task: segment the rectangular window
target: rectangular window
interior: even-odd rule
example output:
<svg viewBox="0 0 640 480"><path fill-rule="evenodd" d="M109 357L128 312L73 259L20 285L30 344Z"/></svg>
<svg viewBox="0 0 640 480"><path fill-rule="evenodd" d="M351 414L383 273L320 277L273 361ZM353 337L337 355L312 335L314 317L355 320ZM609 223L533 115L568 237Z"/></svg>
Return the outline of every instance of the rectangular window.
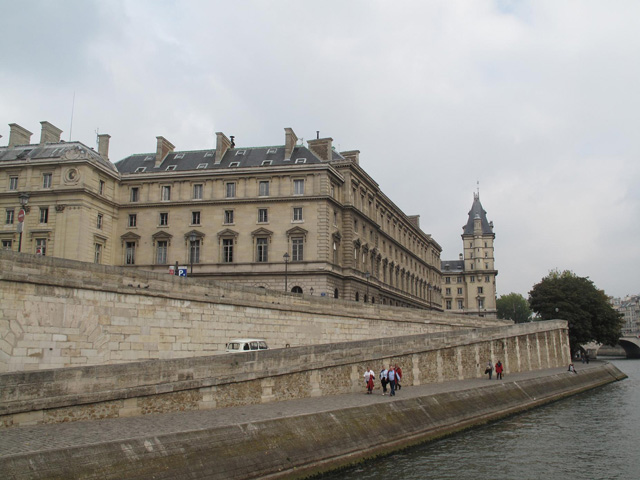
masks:
<svg viewBox="0 0 640 480"><path fill-rule="evenodd" d="M233 261L233 239L223 239L223 260L221 260L225 263L232 263Z"/></svg>
<svg viewBox="0 0 640 480"><path fill-rule="evenodd" d="M478 294L483 294L483 287L477 287Z"/></svg>
<svg viewBox="0 0 640 480"><path fill-rule="evenodd" d="M445 293L446 295L450 295L451 293L451 288L446 288Z"/></svg>
<svg viewBox="0 0 640 480"><path fill-rule="evenodd" d="M95 244L94 245L94 263L99 264L101 263L102 257L102 245L97 243Z"/></svg>
<svg viewBox="0 0 640 480"><path fill-rule="evenodd" d="M303 238L292 238L292 261L303 261L304 257Z"/></svg>
<svg viewBox="0 0 640 480"><path fill-rule="evenodd" d="M294 180L294 195L303 195L304 193L304 179L296 179L298 180Z"/></svg>
<svg viewBox="0 0 640 480"><path fill-rule="evenodd" d="M129 214L128 219L128 227L136 227L137 225L137 214Z"/></svg>
<svg viewBox="0 0 640 480"><path fill-rule="evenodd" d="M49 211L48 207L40 207L40 210L39 223L43 224L47 224L48 222L48 215Z"/></svg>
<svg viewBox="0 0 640 480"><path fill-rule="evenodd" d="M258 211L258 223L267 223L268 221L268 212L266 208L259 208Z"/></svg>
<svg viewBox="0 0 640 480"><path fill-rule="evenodd" d="M139 188L137 187L132 187L130 191L130 202L138 202L139 200Z"/></svg>
<svg viewBox="0 0 640 480"><path fill-rule="evenodd" d="M301 207L294 207L293 210L293 221L299 221L297 222L303 221L303 208Z"/></svg>
<svg viewBox="0 0 640 480"><path fill-rule="evenodd" d="M225 210L224 215L224 223L227 224L233 224L234 222L234 211L232 210Z"/></svg>
<svg viewBox="0 0 640 480"><path fill-rule="evenodd" d="M168 226L168 213L166 212L161 212L159 215L159 225L162 226Z"/></svg>
<svg viewBox="0 0 640 480"><path fill-rule="evenodd" d="M43 188L51 188L52 184L52 174L50 173L44 173L43 176Z"/></svg>
<svg viewBox="0 0 640 480"><path fill-rule="evenodd" d="M102 229L103 221L103 216L102 214L98 214L97 217L96 225L97 229Z"/></svg>
<svg viewBox="0 0 640 480"><path fill-rule="evenodd" d="M102 195L104 194L105 185L105 181L101 180L99 182L99 194Z"/></svg>
<svg viewBox="0 0 640 480"><path fill-rule="evenodd" d="M235 198L236 194L236 186L235 182L228 182L225 187L226 189L225 194L226 198Z"/></svg>
<svg viewBox="0 0 640 480"><path fill-rule="evenodd" d="M134 265L135 263L135 255L136 243L134 242L126 242L125 251L125 264L128 265Z"/></svg>
<svg viewBox="0 0 640 480"><path fill-rule="evenodd" d="M268 181L260 181L259 184L259 196L269 196L269 192L270 182Z"/></svg>
<svg viewBox="0 0 640 480"><path fill-rule="evenodd" d="M462 310L464 309L464 305L463 300L458 300L457 303L458 306L458 310Z"/></svg>
<svg viewBox="0 0 640 480"><path fill-rule="evenodd" d="M201 184L195 184L197 185L193 185L193 199L194 199L198 200L203 198L203 185Z"/></svg>
<svg viewBox="0 0 640 480"><path fill-rule="evenodd" d="M47 240L43 238L38 238L40 239L36 239L36 248L35 252L37 256L38 255L46 256Z"/></svg>
<svg viewBox="0 0 640 480"><path fill-rule="evenodd" d="M162 201L170 201L171 199L171 186L162 186Z"/></svg>
<svg viewBox="0 0 640 480"><path fill-rule="evenodd" d="M446 300L446 308L447 310L451 310L452 309L452 305L451 300Z"/></svg>
<svg viewBox="0 0 640 480"><path fill-rule="evenodd" d="M18 177L16 176L11 176L9 179L9 190L17 190L18 186Z"/></svg>
<svg viewBox="0 0 640 480"><path fill-rule="evenodd" d="M258 238L257 241L256 262L268 262L268 238Z"/></svg>
<svg viewBox="0 0 640 480"><path fill-rule="evenodd" d="M200 211L193 211L192 214L191 224L194 225L200 225L201 221Z"/></svg>
<svg viewBox="0 0 640 480"><path fill-rule="evenodd" d="M484 299L479 299L478 302L478 307L479 309L483 309L484 307Z"/></svg>
<svg viewBox="0 0 640 480"><path fill-rule="evenodd" d="M156 264L162 265L167 264L168 241L157 241L156 246Z"/></svg>
<svg viewBox="0 0 640 480"><path fill-rule="evenodd" d="M1 243L2 249L11 250L12 248L12 240L2 240L2 245Z"/></svg>
<svg viewBox="0 0 640 480"><path fill-rule="evenodd" d="M445 277L445 282L446 284L450 284L451 282L451 278L449 277Z"/></svg>
<svg viewBox="0 0 640 480"><path fill-rule="evenodd" d="M490 282L490 278L489 276L485 276L485 282Z"/></svg>
<svg viewBox="0 0 640 480"><path fill-rule="evenodd" d="M458 295L462 295L463 294L463 290L462 288L458 288L457 291Z"/></svg>
<svg viewBox="0 0 640 480"><path fill-rule="evenodd" d="M190 241L190 246L189 259L190 263L200 263L200 239L196 239L198 240Z"/></svg>
<svg viewBox="0 0 640 480"><path fill-rule="evenodd" d="M470 282L473 283L475 283L475 276L471 276L470 278Z"/></svg>
<svg viewBox="0 0 640 480"><path fill-rule="evenodd" d="M6 211L5 224L12 224L14 223L15 213L14 209L7 209Z"/></svg>
<svg viewBox="0 0 640 480"><path fill-rule="evenodd" d="M338 215L336 211L334 209L333 214L333 225L336 226L337 226L338 222Z"/></svg>
<svg viewBox="0 0 640 480"><path fill-rule="evenodd" d="M457 277L457 283L463 283L463 280L461 276Z"/></svg>

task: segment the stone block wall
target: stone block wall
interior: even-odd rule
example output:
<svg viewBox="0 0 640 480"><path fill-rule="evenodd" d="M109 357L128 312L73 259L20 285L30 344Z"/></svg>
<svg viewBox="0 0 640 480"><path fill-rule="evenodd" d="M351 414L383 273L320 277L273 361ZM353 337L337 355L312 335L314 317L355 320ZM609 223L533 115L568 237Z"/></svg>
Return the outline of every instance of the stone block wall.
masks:
<svg viewBox="0 0 640 480"><path fill-rule="evenodd" d="M63 422L101 418L111 418L188 410L209 409L364 391L363 374L367 366L378 372L385 366L399 364L403 370L403 385L416 385L462 379L483 377L486 362L502 360L506 374L534 369L551 368L567 365L570 359L566 322L560 320L463 331L455 331L332 344L277 349L266 351L169 360L158 360L125 364L69 368L0 374L0 426ZM538 351L549 352L540 357Z"/></svg>
<svg viewBox="0 0 640 480"><path fill-rule="evenodd" d="M162 273L146 272L61 259L0 251L0 372L25 371L73 366L104 365L154 359L178 359L222 353L229 339L241 337L264 337L272 347L298 346L510 325L510 321L447 314L439 312L366 304L336 299L296 295L191 278L181 278Z"/></svg>

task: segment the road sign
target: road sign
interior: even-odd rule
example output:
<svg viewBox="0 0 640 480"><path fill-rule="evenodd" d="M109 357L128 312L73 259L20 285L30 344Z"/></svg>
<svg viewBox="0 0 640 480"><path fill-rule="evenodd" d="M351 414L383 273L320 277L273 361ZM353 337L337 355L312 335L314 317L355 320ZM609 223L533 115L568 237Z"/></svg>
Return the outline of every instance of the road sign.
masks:
<svg viewBox="0 0 640 480"><path fill-rule="evenodd" d="M18 213L17 219L19 223L21 223L23 222L25 217L25 213L24 209L20 209Z"/></svg>
<svg viewBox="0 0 640 480"><path fill-rule="evenodd" d="M185 266L179 266L178 269L178 276L183 277L187 277L187 267Z"/></svg>

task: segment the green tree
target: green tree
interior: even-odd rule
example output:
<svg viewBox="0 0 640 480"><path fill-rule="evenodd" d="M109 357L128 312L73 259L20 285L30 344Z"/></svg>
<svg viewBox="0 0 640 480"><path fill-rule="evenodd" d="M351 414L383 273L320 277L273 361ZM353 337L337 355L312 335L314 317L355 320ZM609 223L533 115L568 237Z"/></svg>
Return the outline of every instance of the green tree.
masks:
<svg viewBox="0 0 640 480"><path fill-rule="evenodd" d="M515 293L511 293L509 294L500 296L497 300L497 316L501 319L510 319L517 323L523 323L531 321L532 312L526 299L521 294Z"/></svg>
<svg viewBox="0 0 640 480"><path fill-rule="evenodd" d="M529 303L531 308L537 315L536 320L563 319L568 321L570 346L572 353L576 352L582 345L593 341L609 345L615 345L621 336L622 316L612 308L604 291L598 290L592 281L587 277L580 277L569 271L560 272L555 270L541 280L529 293Z"/></svg>

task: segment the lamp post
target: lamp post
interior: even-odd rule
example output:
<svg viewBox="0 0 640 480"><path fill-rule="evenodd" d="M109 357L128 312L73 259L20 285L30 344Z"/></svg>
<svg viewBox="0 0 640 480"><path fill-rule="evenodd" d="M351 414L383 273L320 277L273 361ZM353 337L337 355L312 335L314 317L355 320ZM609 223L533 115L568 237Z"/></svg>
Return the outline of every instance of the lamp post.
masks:
<svg viewBox="0 0 640 480"><path fill-rule="evenodd" d="M18 252L21 252L22 236L24 226L23 222L26 208L28 204L29 198L30 197L28 193L21 193L19 196L19 202L22 208L20 210L18 214L18 218L19 244Z"/></svg>
<svg viewBox="0 0 640 480"><path fill-rule="evenodd" d="M288 262L290 257L287 251L283 256L283 257L285 264L285 292L287 292L288 288Z"/></svg>
<svg viewBox="0 0 640 480"><path fill-rule="evenodd" d="M190 243L190 276L194 275L193 274L193 267L194 253L195 247L194 245L196 241L196 235L192 233L189 237Z"/></svg>

